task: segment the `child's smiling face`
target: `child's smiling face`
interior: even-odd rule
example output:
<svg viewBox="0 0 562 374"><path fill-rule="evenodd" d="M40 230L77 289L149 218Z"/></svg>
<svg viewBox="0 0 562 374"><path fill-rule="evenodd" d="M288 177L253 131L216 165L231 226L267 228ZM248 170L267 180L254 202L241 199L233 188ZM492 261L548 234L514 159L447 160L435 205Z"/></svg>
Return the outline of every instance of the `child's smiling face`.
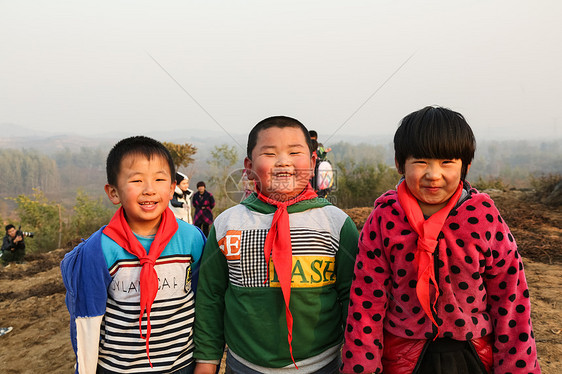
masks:
<svg viewBox="0 0 562 374"><path fill-rule="evenodd" d="M263 195L278 201L283 201L293 198L304 190L313 174L315 162L315 156L311 155L305 136L299 127L271 127L258 132L256 144L252 151L252 159L246 158L244 162L245 168L249 171L248 178L255 181L258 188Z"/></svg>
<svg viewBox="0 0 562 374"><path fill-rule="evenodd" d="M122 159L116 187L108 184L105 187L107 195L114 204L121 204L125 212L127 221L132 231L140 235L151 235L156 233L162 215L167 208L169 201L173 196L175 185L175 179L173 183L167 160L155 154L150 160L141 154L130 154Z"/></svg>
<svg viewBox="0 0 562 374"><path fill-rule="evenodd" d="M422 211L426 215L431 215L444 207L455 192L461 180L462 168L462 161L459 159L441 159L421 158L407 157L404 167L404 173L405 181L410 191L418 201Z"/></svg>

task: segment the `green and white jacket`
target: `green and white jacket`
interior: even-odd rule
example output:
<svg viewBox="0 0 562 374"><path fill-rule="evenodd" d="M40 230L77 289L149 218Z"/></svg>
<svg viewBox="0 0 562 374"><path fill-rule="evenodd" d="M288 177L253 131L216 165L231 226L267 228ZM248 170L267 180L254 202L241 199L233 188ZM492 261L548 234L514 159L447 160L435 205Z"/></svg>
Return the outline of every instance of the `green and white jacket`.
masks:
<svg viewBox="0 0 562 374"><path fill-rule="evenodd" d="M205 248L201 264L196 304L195 333L195 358L199 361L213 361L222 359L225 342L236 357L255 365L268 368L294 368L289 351L284 300L271 259L269 269L265 262L264 245L276 207L259 200L254 194L240 204L223 212L215 221ZM322 357L329 351L332 358L339 353L339 347L342 343L358 241L358 231L354 223L343 211L320 198L298 202L288 207L290 220L293 266L290 308L294 320L292 347L296 363L309 363L311 358Z"/></svg>

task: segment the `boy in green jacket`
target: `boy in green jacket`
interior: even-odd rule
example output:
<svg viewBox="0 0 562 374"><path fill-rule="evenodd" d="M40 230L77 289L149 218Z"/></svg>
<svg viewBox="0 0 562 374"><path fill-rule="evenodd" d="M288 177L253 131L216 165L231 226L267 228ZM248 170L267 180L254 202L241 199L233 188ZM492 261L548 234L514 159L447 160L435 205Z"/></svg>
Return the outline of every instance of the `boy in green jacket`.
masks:
<svg viewBox="0 0 562 374"><path fill-rule="evenodd" d="M344 212L317 196L309 184L315 164L311 139L305 126L293 118L279 116L268 118L258 123L249 134L247 152L244 164L249 178L255 182L256 191L240 204L223 212L215 221L204 252L200 273L196 305L195 338L196 374L214 373L227 344L227 373L270 373L285 372L312 373L338 373L340 354L358 239L357 227Z"/></svg>

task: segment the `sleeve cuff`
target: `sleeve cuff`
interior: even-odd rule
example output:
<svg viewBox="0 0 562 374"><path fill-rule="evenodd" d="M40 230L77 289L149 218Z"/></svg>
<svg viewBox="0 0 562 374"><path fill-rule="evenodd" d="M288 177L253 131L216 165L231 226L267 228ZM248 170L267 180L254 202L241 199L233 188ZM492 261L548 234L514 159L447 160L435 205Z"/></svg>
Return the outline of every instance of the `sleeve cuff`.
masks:
<svg viewBox="0 0 562 374"><path fill-rule="evenodd" d="M220 364L220 360L204 360L196 359L196 363L209 364L219 365Z"/></svg>

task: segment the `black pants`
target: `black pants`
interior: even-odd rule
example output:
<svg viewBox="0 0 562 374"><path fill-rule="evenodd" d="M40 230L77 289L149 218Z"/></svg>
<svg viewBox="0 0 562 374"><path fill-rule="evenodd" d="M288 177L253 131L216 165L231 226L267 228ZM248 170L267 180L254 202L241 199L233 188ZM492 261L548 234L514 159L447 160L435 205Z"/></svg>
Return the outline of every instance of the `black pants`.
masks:
<svg viewBox="0 0 562 374"><path fill-rule="evenodd" d="M459 341L448 338L440 338L434 341L428 341L414 371L415 374L476 374L480 373L485 374L487 373L473 345L468 341Z"/></svg>
<svg viewBox="0 0 562 374"><path fill-rule="evenodd" d="M208 237L209 232L210 224L206 223L202 223L195 225L195 226L199 227L202 231L204 233L205 237Z"/></svg>
<svg viewBox="0 0 562 374"><path fill-rule="evenodd" d="M25 253L25 249L17 249L13 251L9 250L6 250L2 251L1 261L6 265L10 262L22 263L24 259Z"/></svg>

